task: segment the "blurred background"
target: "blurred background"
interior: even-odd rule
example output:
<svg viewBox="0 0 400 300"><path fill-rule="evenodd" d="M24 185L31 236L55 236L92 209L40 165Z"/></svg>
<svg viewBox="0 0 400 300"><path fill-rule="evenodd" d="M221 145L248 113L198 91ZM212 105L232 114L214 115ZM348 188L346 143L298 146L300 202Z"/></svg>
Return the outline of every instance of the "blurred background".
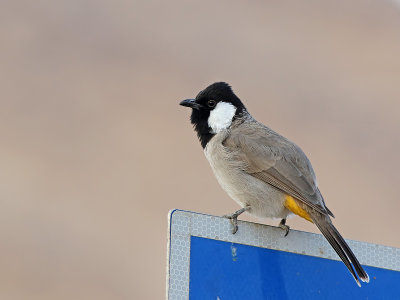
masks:
<svg viewBox="0 0 400 300"><path fill-rule="evenodd" d="M218 186L189 122L190 111L178 105L180 100L196 96L199 91L215 81L227 81L256 118L301 146L312 162L318 177L319 185L329 207L336 215L335 224L346 238L400 247L400 198L398 194L400 159L400 4L395 2L371 0L333 1L200 1L107 1L101 0L17 1L5 0L0 5L0 140L0 299L161 299L165 297L167 229L167 214L170 209L177 208L222 216L239 208ZM296 216L287 221L291 228L317 232L315 227ZM244 219L276 225L278 220Z"/></svg>

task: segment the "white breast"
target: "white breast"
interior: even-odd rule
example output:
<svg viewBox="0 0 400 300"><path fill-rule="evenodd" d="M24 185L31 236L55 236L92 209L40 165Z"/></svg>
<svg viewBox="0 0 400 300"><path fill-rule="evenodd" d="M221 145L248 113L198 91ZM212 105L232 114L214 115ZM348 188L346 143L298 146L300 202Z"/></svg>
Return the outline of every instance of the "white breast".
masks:
<svg viewBox="0 0 400 300"><path fill-rule="evenodd" d="M251 208L249 212L254 215L260 217L285 218L289 212L283 205L284 199L284 194L278 190L245 172L243 163L237 160L234 153L228 151L222 144L228 134L227 130L223 130L212 138L204 150L205 154L218 181L221 186L229 196L243 207L249 205Z"/></svg>

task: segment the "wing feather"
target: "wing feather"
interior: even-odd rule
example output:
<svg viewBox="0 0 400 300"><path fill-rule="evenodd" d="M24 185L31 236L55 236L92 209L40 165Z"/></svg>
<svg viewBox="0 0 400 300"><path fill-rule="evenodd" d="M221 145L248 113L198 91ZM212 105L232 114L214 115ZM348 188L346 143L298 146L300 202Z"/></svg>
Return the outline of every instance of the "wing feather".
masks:
<svg viewBox="0 0 400 300"><path fill-rule="evenodd" d="M265 182L301 201L307 205L323 214L333 215L325 205L323 198L317 186L314 172L310 162L302 150L297 146L285 138L281 136L267 127L254 120L250 122L244 122L238 127L233 126L230 133L223 143L227 150L234 152L238 159L244 161L245 171L256 178Z"/></svg>

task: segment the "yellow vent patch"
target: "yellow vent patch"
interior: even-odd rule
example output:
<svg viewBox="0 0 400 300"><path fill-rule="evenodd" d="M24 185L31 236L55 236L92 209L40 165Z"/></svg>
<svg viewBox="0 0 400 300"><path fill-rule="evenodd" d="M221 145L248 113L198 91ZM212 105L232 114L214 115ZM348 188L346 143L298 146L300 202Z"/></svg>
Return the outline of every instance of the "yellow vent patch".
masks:
<svg viewBox="0 0 400 300"><path fill-rule="evenodd" d="M310 216L304 209L299 206L297 202L292 196L286 195L285 198L284 206L292 212L297 215L313 223L313 222Z"/></svg>

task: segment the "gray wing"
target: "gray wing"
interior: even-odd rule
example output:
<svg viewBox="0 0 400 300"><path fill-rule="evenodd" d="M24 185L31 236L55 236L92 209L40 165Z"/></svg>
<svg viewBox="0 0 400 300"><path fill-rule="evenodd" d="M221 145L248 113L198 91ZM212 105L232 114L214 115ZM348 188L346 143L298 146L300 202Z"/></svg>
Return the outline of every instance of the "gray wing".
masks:
<svg viewBox="0 0 400 300"><path fill-rule="evenodd" d="M240 160L244 162L246 172L255 177L269 184L301 201L307 205L324 214L333 215L325 205L323 198L317 186L315 175L310 162L306 156L300 148L288 140L256 121L253 121L249 124L245 122L240 125L242 126L232 128L230 134L223 143L227 150L236 154Z"/></svg>

